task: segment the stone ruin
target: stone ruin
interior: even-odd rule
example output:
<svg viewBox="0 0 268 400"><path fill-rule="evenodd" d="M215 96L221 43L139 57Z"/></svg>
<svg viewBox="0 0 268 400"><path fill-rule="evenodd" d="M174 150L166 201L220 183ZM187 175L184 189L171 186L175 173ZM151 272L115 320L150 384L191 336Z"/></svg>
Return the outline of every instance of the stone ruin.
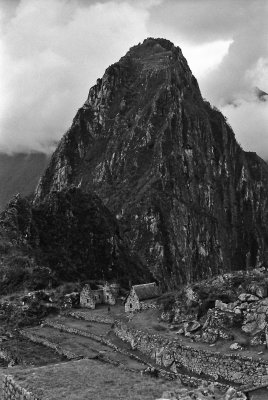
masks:
<svg viewBox="0 0 268 400"><path fill-rule="evenodd" d="M241 343L233 343L230 347L231 350L238 350L249 345L253 346L266 345L268 348L268 299L267 295L268 281L268 276L266 270L260 269L247 272L238 272L217 277L214 281L218 285L226 288L225 296L227 301L216 299L202 317L198 317L198 311L202 302L195 291L191 287L185 288L185 301L177 304L174 317L169 329L177 331L178 334L187 336L195 341L202 341L209 344L213 344L222 339L231 341L234 340L233 330L238 330L241 334ZM242 284L236 288L232 283L241 278ZM189 310L186 306L193 303L197 305ZM219 290L219 298L222 294L223 290ZM168 318L163 313L162 318Z"/></svg>

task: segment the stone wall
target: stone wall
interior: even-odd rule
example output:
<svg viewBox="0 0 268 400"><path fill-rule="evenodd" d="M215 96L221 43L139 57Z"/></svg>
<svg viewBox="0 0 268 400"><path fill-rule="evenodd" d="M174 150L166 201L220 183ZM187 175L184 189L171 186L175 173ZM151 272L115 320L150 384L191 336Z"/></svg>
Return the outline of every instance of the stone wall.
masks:
<svg viewBox="0 0 268 400"><path fill-rule="evenodd" d="M142 358L137 355L133 354L130 352L117 346L109 340L105 338L102 336L98 336L94 334L87 331L81 330L74 328L68 327L62 324L56 323L57 322L47 320L44 324L44 325L52 327L56 329L62 330L62 331L77 335L87 337L98 342L108 346L114 350L131 358L146 365L151 368L154 368L154 364L153 366L149 361ZM158 371L160 375L170 377L170 378L174 378L175 377L173 373L165 370L162 370L160 366L158 370Z"/></svg>
<svg viewBox="0 0 268 400"><path fill-rule="evenodd" d="M34 395L34 394L27 390L21 387L18 383L14 381L13 377L9 375L5 375L7 376L3 376L2 387L2 399L0 400L41 400Z"/></svg>
<svg viewBox="0 0 268 400"><path fill-rule="evenodd" d="M188 373L196 374L201 377L203 376L215 380L237 384L258 386L268 382L268 362L261 359L255 359L235 354L224 354L207 350L199 349L184 345L174 340L172 341L160 336L143 332L130 327L121 321L117 321L114 325L114 333L121 339L130 343L132 347L137 349L152 358L158 365L169 369L175 373L179 373L183 369L188 371Z"/></svg>
<svg viewBox="0 0 268 400"><path fill-rule="evenodd" d="M162 307L157 304L155 299L151 300L147 300L143 301L140 302L140 310L155 309L160 309L158 308Z"/></svg>
<svg viewBox="0 0 268 400"><path fill-rule="evenodd" d="M77 319L80 319L93 322L97 322L98 323L112 325L113 321L114 322L113 318L108 316L104 316L92 313L89 313L85 311L78 311L72 312L74 311L69 311L63 314L66 315L67 315Z"/></svg>

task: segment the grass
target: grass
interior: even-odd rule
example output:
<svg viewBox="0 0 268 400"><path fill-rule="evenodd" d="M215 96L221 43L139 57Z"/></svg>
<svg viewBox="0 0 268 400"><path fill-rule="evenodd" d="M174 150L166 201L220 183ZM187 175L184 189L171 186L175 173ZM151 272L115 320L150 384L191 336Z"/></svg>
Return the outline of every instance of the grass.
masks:
<svg viewBox="0 0 268 400"><path fill-rule="evenodd" d="M26 365L33 366L40 366L52 363L58 363L62 361L62 358L58 355L51 349L47 348L43 346L29 341L19 336L13 338L3 342L1 345L3 349L8 351L16 361L20 364L22 363Z"/></svg>
<svg viewBox="0 0 268 400"><path fill-rule="evenodd" d="M167 327L164 326L159 324L153 324L152 326L154 330L159 332L163 331L162 332L167 330Z"/></svg>
<svg viewBox="0 0 268 400"><path fill-rule="evenodd" d="M162 379L157 379L126 371L120 368L111 368L111 366L94 360L79 360L58 365L54 365L36 369L18 371L14 373L14 378L22 387L27 388L41 398L53 400L87 400L91 398L95 400L110 400L114 399L135 400L151 400L161 397L163 391L170 390L180 386L179 382L169 382Z"/></svg>

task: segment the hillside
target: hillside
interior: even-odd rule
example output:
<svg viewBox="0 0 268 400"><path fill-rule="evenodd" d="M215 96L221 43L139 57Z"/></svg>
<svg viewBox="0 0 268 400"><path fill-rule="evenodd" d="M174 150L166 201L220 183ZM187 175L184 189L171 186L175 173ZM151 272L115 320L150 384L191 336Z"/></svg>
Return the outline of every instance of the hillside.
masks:
<svg viewBox="0 0 268 400"><path fill-rule="evenodd" d="M121 237L119 227L116 220L95 194L85 193L74 187L50 194L46 201L36 206L32 206L28 200L17 195L9 203L5 211L0 214L0 294L4 294L23 289L34 290L42 289L51 285L56 286L63 282L69 282L91 280L110 280L115 279L127 288L130 281L142 282L147 279L152 279L148 271L144 270L138 256L131 255L126 241Z"/></svg>

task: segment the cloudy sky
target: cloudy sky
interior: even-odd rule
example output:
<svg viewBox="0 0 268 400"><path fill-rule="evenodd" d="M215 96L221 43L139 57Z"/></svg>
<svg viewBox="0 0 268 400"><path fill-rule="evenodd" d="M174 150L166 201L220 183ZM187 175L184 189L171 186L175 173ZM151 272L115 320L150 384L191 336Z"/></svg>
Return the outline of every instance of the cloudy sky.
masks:
<svg viewBox="0 0 268 400"><path fill-rule="evenodd" d="M268 160L268 101L261 101L254 95L254 86L268 92L268 0L72 0L0 0L0 152L38 151L49 152L70 125L77 110L85 101L89 89L104 72L107 66L118 60L130 47L150 36L167 38L180 47L199 83L203 96L223 111L235 131L237 139L246 150L254 151Z"/></svg>

